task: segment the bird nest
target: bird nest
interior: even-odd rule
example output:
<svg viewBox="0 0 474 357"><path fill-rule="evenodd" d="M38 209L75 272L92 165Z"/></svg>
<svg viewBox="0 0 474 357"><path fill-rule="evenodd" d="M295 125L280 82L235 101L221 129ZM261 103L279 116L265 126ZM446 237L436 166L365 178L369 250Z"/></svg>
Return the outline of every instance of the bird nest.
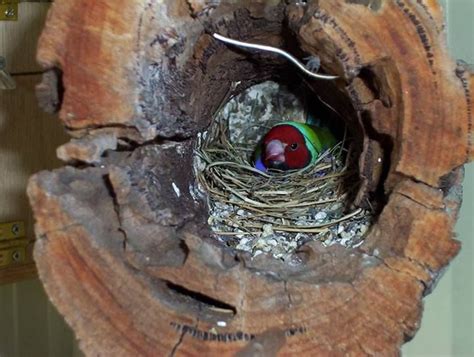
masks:
<svg viewBox="0 0 474 357"><path fill-rule="evenodd" d="M273 82L266 82L250 88L232 99L218 112L208 130L198 136L195 171L200 190L207 194L209 210L209 224L216 238L233 248L249 252L254 256L265 253L284 260L288 259L299 246L311 240L320 240L324 245L341 244L348 247L355 247L361 244L370 224L372 214L367 210L351 206L348 201L356 187L357 173L351 163L355 158L346 134L339 144L322 154L314 165L301 170L260 172L252 166L252 154L261 137L277 122L290 119L301 121L305 116L305 104L286 88Z"/></svg>

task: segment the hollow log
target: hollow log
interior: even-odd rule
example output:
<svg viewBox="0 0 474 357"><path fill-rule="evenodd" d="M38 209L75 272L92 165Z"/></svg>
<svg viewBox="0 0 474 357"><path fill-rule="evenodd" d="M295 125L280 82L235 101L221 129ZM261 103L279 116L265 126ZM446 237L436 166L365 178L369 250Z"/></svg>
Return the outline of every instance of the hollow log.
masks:
<svg viewBox="0 0 474 357"><path fill-rule="evenodd" d="M38 173L30 179L28 192L36 220L35 260L47 293L76 333L82 350L88 355L398 355L400 346L414 336L420 325L423 297L434 288L444 269L461 248L452 235L460 204L463 165L474 157L472 124L474 81L469 69L448 57L442 10L435 0L212 1L194 0L141 1L137 0L55 0L39 45L38 60L47 72L37 94L44 108L59 108L60 118L73 139L57 151L67 165L59 170ZM205 203L193 198L193 150L197 133L208 128L212 115L228 97L256 83L273 78L284 78L289 65L283 60L270 54L243 51L218 42L210 36L215 32L232 38L284 48L296 55L317 55L321 59L322 71L340 76L336 81L318 81L292 77L304 81L330 105L337 107L362 134L359 164L360 188L354 205L362 204L378 193L383 207L362 246L353 249L310 242L300 248L289 263L261 255L253 259L244 253L230 250L210 237Z"/></svg>

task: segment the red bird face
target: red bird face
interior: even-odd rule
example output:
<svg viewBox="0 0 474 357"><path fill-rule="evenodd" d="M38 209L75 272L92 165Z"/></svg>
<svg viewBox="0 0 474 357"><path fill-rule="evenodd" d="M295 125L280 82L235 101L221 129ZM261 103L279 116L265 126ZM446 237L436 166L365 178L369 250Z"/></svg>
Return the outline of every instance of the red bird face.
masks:
<svg viewBox="0 0 474 357"><path fill-rule="evenodd" d="M307 148L303 134L297 129L290 125L283 124L274 127L263 137L263 150L262 157L264 165L268 168L272 168L284 170L295 169L299 169L305 167L311 161L311 154Z"/></svg>

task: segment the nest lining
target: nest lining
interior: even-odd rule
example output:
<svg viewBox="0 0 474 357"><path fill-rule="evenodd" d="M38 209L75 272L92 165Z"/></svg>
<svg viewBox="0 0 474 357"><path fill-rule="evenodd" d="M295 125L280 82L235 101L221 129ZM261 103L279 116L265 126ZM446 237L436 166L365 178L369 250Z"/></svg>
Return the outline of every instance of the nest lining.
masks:
<svg viewBox="0 0 474 357"><path fill-rule="evenodd" d="M198 136L195 160L195 173L201 191L207 195L209 211L209 224L216 238L233 248L251 253L253 257L266 253L287 261L299 246L310 240L320 240L326 245L341 244L347 247L355 247L361 244L371 222L371 213L361 208L347 209L346 203L352 187L346 183L357 175L349 164L354 158L348 145L342 142L322 154L315 165L296 171L263 173L252 167L252 153L261 138L275 123L288 120L303 121L306 116L306 104L284 86L269 81L254 86L231 99L216 115L208 131Z"/></svg>

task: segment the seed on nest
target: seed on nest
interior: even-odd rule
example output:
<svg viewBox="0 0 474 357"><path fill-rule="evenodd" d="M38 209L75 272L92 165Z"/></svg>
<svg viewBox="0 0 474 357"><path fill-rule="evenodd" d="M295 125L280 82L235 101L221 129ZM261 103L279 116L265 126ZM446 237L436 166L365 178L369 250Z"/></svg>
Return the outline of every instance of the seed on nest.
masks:
<svg viewBox="0 0 474 357"><path fill-rule="evenodd" d="M346 231L342 231L340 234L341 238L344 240L349 240L351 238L352 234Z"/></svg>
<svg viewBox="0 0 474 357"><path fill-rule="evenodd" d="M321 221L325 220L327 217L327 213L323 211L319 212L313 217L316 219L316 220Z"/></svg>
<svg viewBox="0 0 474 357"><path fill-rule="evenodd" d="M271 246L277 246L278 243L277 240L273 239L270 239L266 242Z"/></svg>
<svg viewBox="0 0 474 357"><path fill-rule="evenodd" d="M339 243L344 246L347 246L347 244L350 240L350 236L345 236L347 237L343 237L340 241Z"/></svg>
<svg viewBox="0 0 474 357"><path fill-rule="evenodd" d="M288 245L292 248L295 248L293 249L297 248L297 242L295 241L290 241Z"/></svg>
<svg viewBox="0 0 474 357"><path fill-rule="evenodd" d="M266 237L270 236L274 234L273 227L271 224L264 224L262 228L263 228L262 237Z"/></svg>
<svg viewBox="0 0 474 357"><path fill-rule="evenodd" d="M244 237L244 238L241 239L239 245L246 245L249 241L249 239Z"/></svg>

